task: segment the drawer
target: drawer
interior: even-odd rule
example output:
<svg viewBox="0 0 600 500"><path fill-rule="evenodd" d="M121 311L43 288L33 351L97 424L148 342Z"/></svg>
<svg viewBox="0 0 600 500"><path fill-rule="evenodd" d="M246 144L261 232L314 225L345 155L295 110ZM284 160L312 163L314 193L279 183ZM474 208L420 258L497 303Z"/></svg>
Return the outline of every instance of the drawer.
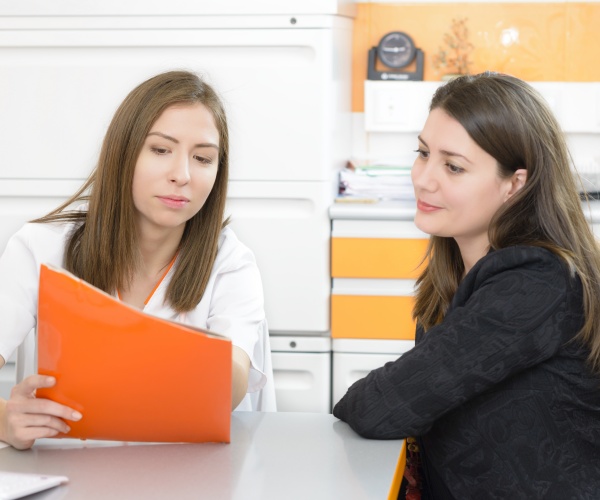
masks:
<svg viewBox="0 0 600 500"><path fill-rule="evenodd" d="M331 353L328 351L319 353L285 352L272 352L273 373L276 396L277 410L281 412L307 412L330 413L331 397L330 389L331 381Z"/></svg>
<svg viewBox="0 0 600 500"><path fill-rule="evenodd" d="M332 277L367 278L403 278L414 279L422 272L424 265L421 263L429 240L420 238L416 239L408 238L353 238L333 237L331 245L332 251L331 263L332 271Z"/></svg>
<svg viewBox="0 0 600 500"><path fill-rule="evenodd" d="M333 406L342 398L352 384L368 375L371 370L381 367L388 362L394 361L400 357L402 353L342 353L334 352L333 355L332 400Z"/></svg>
<svg viewBox="0 0 600 500"><path fill-rule="evenodd" d="M412 311L415 299L411 296L348 295L335 295L331 296L332 319L331 332L332 338L400 339L407 340L414 340L415 323L412 317Z"/></svg>
<svg viewBox="0 0 600 500"><path fill-rule="evenodd" d="M298 336L277 336L271 335L270 339L277 406L278 411L330 413L331 407L331 341L330 337Z"/></svg>

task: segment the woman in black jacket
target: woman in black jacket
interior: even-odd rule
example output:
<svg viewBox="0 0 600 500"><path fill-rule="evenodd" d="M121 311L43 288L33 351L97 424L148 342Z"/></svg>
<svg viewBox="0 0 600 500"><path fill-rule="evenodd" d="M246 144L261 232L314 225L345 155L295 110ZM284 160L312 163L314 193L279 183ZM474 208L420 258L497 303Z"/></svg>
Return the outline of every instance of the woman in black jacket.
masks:
<svg viewBox="0 0 600 500"><path fill-rule="evenodd" d="M355 383L334 408L334 414L363 436L376 439L417 438L411 448L420 465L406 467L410 482L422 485L422 499L600 498L600 256L596 241L583 214L565 138L543 98L525 82L506 75L489 73L460 77L439 88L432 99L429 115L421 134L412 176L417 202L416 227L431 235L426 268L417 281L414 315L417 322L416 347Z"/></svg>

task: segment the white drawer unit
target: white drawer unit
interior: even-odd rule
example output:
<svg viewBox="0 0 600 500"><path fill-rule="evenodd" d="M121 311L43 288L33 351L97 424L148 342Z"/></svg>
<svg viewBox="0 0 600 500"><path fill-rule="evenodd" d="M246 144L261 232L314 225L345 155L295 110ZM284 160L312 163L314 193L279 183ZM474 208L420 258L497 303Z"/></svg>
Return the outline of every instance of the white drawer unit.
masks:
<svg viewBox="0 0 600 500"><path fill-rule="evenodd" d="M331 399L331 339L327 337L281 336L271 336L270 340L271 346L277 406L278 411L330 413Z"/></svg>
<svg viewBox="0 0 600 500"><path fill-rule="evenodd" d="M333 339L333 360L332 407L343 397L351 385L358 380L365 377L371 371L382 366L387 362L396 360L403 353L414 347L414 341L404 340L382 340L360 339Z"/></svg>

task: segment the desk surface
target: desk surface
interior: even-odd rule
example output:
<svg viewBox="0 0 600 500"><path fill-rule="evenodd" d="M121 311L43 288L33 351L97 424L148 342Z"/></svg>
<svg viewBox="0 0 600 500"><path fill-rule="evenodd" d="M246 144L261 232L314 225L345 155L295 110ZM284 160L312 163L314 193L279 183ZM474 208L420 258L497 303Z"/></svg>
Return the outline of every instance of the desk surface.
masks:
<svg viewBox="0 0 600 500"><path fill-rule="evenodd" d="M330 414L233 412L230 444L153 444L41 439L31 450L23 451L8 448L0 449L0 470L65 475L70 479L69 484L26 498L47 500L70 499L138 499L244 499L277 500L284 499L386 499L392 484L402 445L402 440L380 441L364 439Z"/></svg>

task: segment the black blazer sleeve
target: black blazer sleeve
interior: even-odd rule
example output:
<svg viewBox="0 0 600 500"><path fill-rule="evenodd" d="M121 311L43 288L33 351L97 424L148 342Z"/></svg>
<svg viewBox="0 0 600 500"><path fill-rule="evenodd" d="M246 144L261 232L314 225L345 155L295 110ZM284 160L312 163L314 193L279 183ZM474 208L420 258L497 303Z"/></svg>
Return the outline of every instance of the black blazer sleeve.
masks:
<svg viewBox="0 0 600 500"><path fill-rule="evenodd" d="M491 253L479 261L463 281L443 322L429 330L412 350L353 384L334 409L334 415L347 422L358 433L368 438L391 439L423 435L446 413L504 380L553 356L563 343L562 333L570 320L566 297L574 280L558 257L545 250L532 247L512 247Z"/></svg>

